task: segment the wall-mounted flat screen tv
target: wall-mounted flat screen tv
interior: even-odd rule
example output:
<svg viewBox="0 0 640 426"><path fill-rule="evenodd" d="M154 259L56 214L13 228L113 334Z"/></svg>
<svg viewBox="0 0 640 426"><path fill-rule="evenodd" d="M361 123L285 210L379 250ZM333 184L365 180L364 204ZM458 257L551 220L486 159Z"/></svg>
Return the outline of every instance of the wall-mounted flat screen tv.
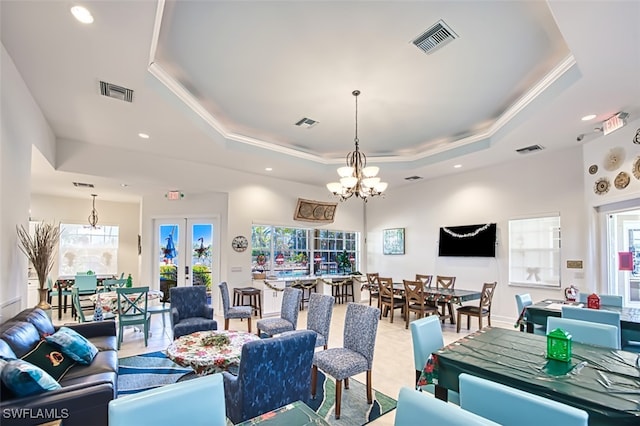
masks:
<svg viewBox="0 0 640 426"><path fill-rule="evenodd" d="M439 257L495 257L496 243L496 223L489 224L485 224L462 226L457 226L441 227L439 234Z"/></svg>

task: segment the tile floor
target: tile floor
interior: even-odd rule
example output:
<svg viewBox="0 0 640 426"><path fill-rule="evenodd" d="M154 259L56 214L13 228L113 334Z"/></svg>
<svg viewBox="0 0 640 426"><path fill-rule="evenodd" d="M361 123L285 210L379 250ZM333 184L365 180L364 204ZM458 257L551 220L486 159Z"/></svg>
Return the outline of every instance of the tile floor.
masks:
<svg viewBox="0 0 640 426"><path fill-rule="evenodd" d="M383 318L379 323L376 341L373 370L373 387L396 400L401 386L413 386L415 378L411 337L410 330L405 329L405 324L400 314L396 312L393 325L388 318ZM171 340L170 321L167 315L166 320L166 328L163 329L161 315L152 315L151 334L148 340L148 346L144 347L144 338L142 332L136 332L131 328L125 330L123 341L119 354L120 358L166 349ZM346 308L346 304L336 304L333 311L329 347L340 347L342 343L342 333ZM455 326L447 321L443 327L444 341L448 344L467 334L466 321L463 317L462 331L458 334L455 330ZM384 425L393 425L395 409L372 423L377 426ZM247 321L230 319L230 328L242 331L247 331ZM300 328L306 327L306 309L300 312L298 323ZM73 322L68 311L63 317L61 321L54 320L56 324L61 324ZM224 326L224 320L216 310L216 318L221 330ZM493 326L512 328L513 324L499 323L493 320ZM477 330L477 319L472 317L471 332ZM363 384L366 380L363 373L354 377ZM252 331L255 332L255 318L252 325Z"/></svg>

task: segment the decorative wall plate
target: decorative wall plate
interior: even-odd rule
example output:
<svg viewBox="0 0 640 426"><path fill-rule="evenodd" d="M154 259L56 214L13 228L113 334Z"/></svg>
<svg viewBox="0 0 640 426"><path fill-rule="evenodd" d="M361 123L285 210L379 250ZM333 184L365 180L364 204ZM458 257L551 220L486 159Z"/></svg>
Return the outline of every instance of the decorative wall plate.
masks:
<svg viewBox="0 0 640 426"><path fill-rule="evenodd" d="M607 193L610 187L610 183L608 179L605 177L599 179L595 182L594 191L596 194L601 195Z"/></svg>
<svg viewBox="0 0 640 426"><path fill-rule="evenodd" d="M237 236L233 238L232 243L232 248L237 252L242 252L246 250L248 246L248 241L246 237L242 236Z"/></svg>
<svg viewBox="0 0 640 426"><path fill-rule="evenodd" d="M627 187L630 182L630 176L625 171L621 172L615 177L614 182L614 186L618 189L623 189Z"/></svg>
<svg viewBox="0 0 640 426"><path fill-rule="evenodd" d="M598 166L594 164L590 166L589 165L588 172L592 175L596 174L598 170Z"/></svg>
<svg viewBox="0 0 640 426"><path fill-rule="evenodd" d="M635 161L633 165L632 171L634 176L636 179L640 179L640 157L638 157Z"/></svg>
<svg viewBox="0 0 640 426"><path fill-rule="evenodd" d="M621 147L616 147L611 149L610 149L605 158L603 166L605 170L609 171L613 171L617 169L621 166L624 161L625 157L625 150Z"/></svg>

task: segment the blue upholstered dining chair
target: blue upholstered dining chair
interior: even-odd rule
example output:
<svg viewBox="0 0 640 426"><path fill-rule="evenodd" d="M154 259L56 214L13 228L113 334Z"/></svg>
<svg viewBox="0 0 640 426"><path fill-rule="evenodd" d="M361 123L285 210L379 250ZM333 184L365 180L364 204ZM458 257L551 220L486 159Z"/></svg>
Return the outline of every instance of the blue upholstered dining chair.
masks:
<svg viewBox="0 0 640 426"><path fill-rule="evenodd" d="M348 303L345 319L343 342L343 348L330 348L323 351L316 352L313 359L313 367L311 371L311 385L312 395L315 399L318 368L335 379L335 418L340 419L342 384L343 380L345 389L349 389L349 378L359 373L366 372L366 386L367 402L372 405L372 379L371 375L376 336L380 313L378 308L352 303Z"/></svg>
<svg viewBox="0 0 640 426"><path fill-rule="evenodd" d="M297 330L268 339L260 339L246 343L242 346L241 359L237 376L223 371L226 410L227 416L234 424L242 422L298 400L308 403L310 395L310 373L315 346L316 336L315 332L308 330Z"/></svg>
<svg viewBox="0 0 640 426"><path fill-rule="evenodd" d="M226 426L226 421L224 389L222 374L213 374L159 387L111 400L109 404L108 413L109 426L173 425L187 424L191 426Z"/></svg>
<svg viewBox="0 0 640 426"><path fill-rule="evenodd" d="M460 403L461 408L483 417L504 425L532 426L549 425L576 426L588 426L588 413L583 410L494 382L463 373L459 377Z"/></svg>
<svg viewBox="0 0 640 426"><path fill-rule="evenodd" d="M440 425L455 426L486 425L497 425L499 424L443 401L432 396L406 387L401 387L398 397L394 423L395 426L417 425L428 424Z"/></svg>
<svg viewBox="0 0 640 426"><path fill-rule="evenodd" d="M132 287L128 288L116 288L117 298L117 309L119 331L118 336L118 348L119 350L123 339L124 328L128 326L143 325L145 347L147 346L150 327L150 315L147 310L148 298L148 293L149 287Z"/></svg>
<svg viewBox="0 0 640 426"><path fill-rule="evenodd" d="M410 323L410 327L412 339L414 360L414 364L416 375L416 384L419 378L427 360L430 354L444 347L444 340L439 317L435 315L416 320ZM448 395L448 401L459 405L459 396L457 392L449 390ZM435 395L435 385L430 384L421 387L421 389Z"/></svg>
<svg viewBox="0 0 640 426"><path fill-rule="evenodd" d="M223 310L223 314L225 322L224 329L229 330L229 319L233 318L238 319L247 319L248 327L248 332L251 333L251 320L253 307L249 306L231 306L230 301L227 283L224 281L218 284L222 301Z"/></svg>
<svg viewBox="0 0 640 426"><path fill-rule="evenodd" d="M620 333L617 327L607 324L556 317L550 317L547 317L547 329L550 331L559 328L567 332L572 336L572 340L577 342L616 349L620 349L619 338Z"/></svg>
<svg viewBox="0 0 640 426"><path fill-rule="evenodd" d="M213 319L214 311L212 307L208 305L207 301L206 286L189 286L187 287L176 287L170 288L171 312L171 322L174 339L199 331L217 330L217 321Z"/></svg>
<svg viewBox="0 0 640 426"><path fill-rule="evenodd" d="M582 308L571 306L562 306L562 318L566 318L612 325L616 327L620 330L620 313L611 311L594 309ZM618 333L618 347L622 347L620 333Z"/></svg>
<svg viewBox="0 0 640 426"><path fill-rule="evenodd" d="M524 319L520 318L523 314L524 309L528 306L531 306L533 303L532 299L529 293L525 293L521 294L517 294L515 295L517 310L518 319ZM546 335L546 327L542 325L534 324L533 330L534 334L542 335ZM524 326L522 324L519 330L523 331Z"/></svg>
<svg viewBox="0 0 640 426"><path fill-rule="evenodd" d="M318 294L320 293L310 293L307 318L307 329L315 331L317 336L315 347L322 347L326 350L328 347L328 343L333 306L335 301L333 296Z"/></svg>
<svg viewBox="0 0 640 426"><path fill-rule="evenodd" d="M290 287L286 287L283 292L283 296L280 317L276 318L268 318L257 320L257 333L260 337L262 331L269 336L271 336L289 331L296 330L297 328L298 313L302 297L302 290Z"/></svg>

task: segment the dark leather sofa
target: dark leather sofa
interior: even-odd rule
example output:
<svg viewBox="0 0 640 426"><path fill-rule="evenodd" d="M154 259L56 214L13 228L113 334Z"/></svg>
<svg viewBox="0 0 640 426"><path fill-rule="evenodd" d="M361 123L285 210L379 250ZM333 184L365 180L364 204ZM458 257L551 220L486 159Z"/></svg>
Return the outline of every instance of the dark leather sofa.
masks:
<svg viewBox="0 0 640 426"><path fill-rule="evenodd" d="M116 326L114 321L100 321L102 322L66 325L82 335L94 344L100 350L90 365L75 364L60 380L61 389L26 397L15 397L3 386L0 395L0 425L35 425L62 418L64 426L108 425L108 403L117 396L118 357L116 335ZM7 358L20 358L36 346L43 335L52 333L59 327L54 327L46 313L39 308L27 309L0 325L0 356Z"/></svg>

